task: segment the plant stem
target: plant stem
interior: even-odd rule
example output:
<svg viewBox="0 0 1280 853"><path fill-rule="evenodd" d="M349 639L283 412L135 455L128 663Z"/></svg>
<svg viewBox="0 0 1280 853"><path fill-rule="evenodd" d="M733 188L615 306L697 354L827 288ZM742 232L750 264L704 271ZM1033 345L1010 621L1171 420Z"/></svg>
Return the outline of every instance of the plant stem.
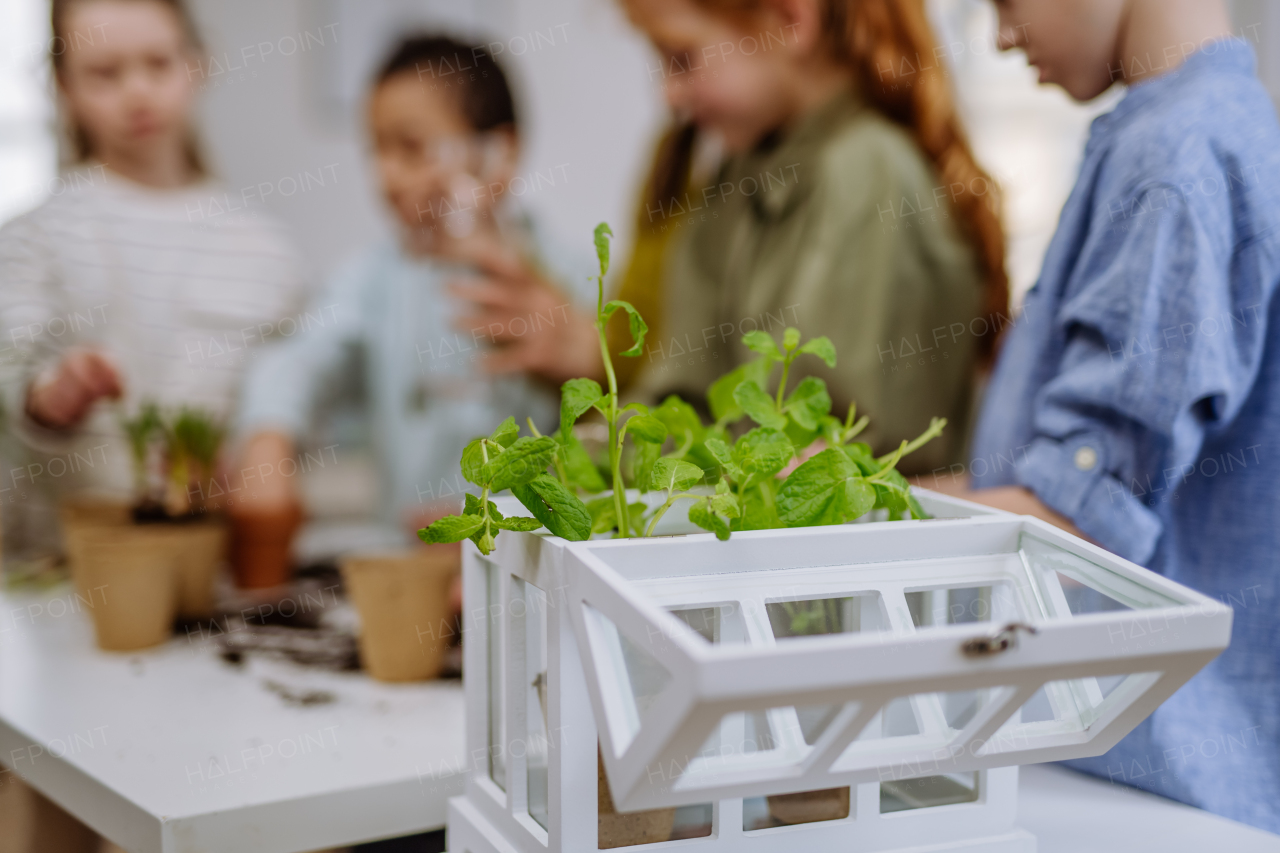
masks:
<svg viewBox="0 0 1280 853"><path fill-rule="evenodd" d="M784 357L780 382L776 396L776 407L779 412L782 411L785 389L787 384L789 369L791 363L794 357L794 353L789 353Z"/></svg>
<svg viewBox="0 0 1280 853"><path fill-rule="evenodd" d="M491 522L489 511L489 503L488 499L490 491L488 486L482 487L482 494L480 499L485 535L480 539L483 543L491 534L490 526ZM487 465L489 461L487 450L487 439L481 439L481 449L483 462Z"/></svg>
<svg viewBox="0 0 1280 853"><path fill-rule="evenodd" d="M564 459L562 458L561 451L564 445L559 445L556 452L553 456L553 463L558 477L563 485L568 489L569 485ZM532 435L536 438L543 437L530 417L527 417L527 423Z"/></svg>
<svg viewBox="0 0 1280 853"><path fill-rule="evenodd" d="M909 444L905 439L896 451L876 460L885 466L880 471L865 478L868 481L875 481L880 479L895 469L895 466L904 454Z"/></svg>
<svg viewBox="0 0 1280 853"><path fill-rule="evenodd" d="M848 428L844 436L844 442L846 443L850 441L866 429L869 424L870 420L869 416L864 415L856 424Z"/></svg>
<svg viewBox="0 0 1280 853"><path fill-rule="evenodd" d="M612 363L607 341L606 324L603 315L603 274L598 279L598 309L596 327L609 390L609 401L605 415L609 429L610 463L615 509L620 537L629 537L632 533L621 470L621 437L618 432L618 392L616 376Z"/></svg>
<svg viewBox="0 0 1280 853"><path fill-rule="evenodd" d="M927 430L914 440L908 443L904 441L902 446L895 452L880 457L877 461L883 464L890 458L894 458L894 463L903 456L910 454L941 434L947 423L946 418L934 418Z"/></svg>
<svg viewBox="0 0 1280 853"><path fill-rule="evenodd" d="M681 493L679 494L670 494L666 501L655 513L644 532L644 537L651 536L655 527L658 522L673 505L675 501L684 498L698 498L702 496L690 493Z"/></svg>

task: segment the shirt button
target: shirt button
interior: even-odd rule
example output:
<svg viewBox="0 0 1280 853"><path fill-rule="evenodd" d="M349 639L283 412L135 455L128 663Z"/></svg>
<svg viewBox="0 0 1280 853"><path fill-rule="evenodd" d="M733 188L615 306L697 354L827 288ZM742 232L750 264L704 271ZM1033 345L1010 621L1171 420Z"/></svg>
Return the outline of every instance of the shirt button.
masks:
<svg viewBox="0 0 1280 853"><path fill-rule="evenodd" d="M1089 471L1096 467L1098 460L1098 455L1095 449L1089 446L1081 446L1075 453L1073 459L1076 468L1081 471Z"/></svg>

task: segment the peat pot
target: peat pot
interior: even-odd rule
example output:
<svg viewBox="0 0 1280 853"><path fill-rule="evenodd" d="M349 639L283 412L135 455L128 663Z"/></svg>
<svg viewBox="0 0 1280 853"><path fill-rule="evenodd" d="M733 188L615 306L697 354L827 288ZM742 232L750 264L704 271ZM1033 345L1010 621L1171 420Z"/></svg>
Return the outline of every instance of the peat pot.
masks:
<svg viewBox="0 0 1280 853"><path fill-rule="evenodd" d="M152 529L151 525L90 526L74 534L80 550L77 585L81 599L92 616L98 647L111 651L131 651L163 644L171 636L176 609L178 577L175 567L175 544L168 531Z"/></svg>
<svg viewBox="0 0 1280 853"><path fill-rule="evenodd" d="M341 568L344 585L360 616L359 648L362 665L373 678L388 682L420 681L438 677L444 654L457 632L447 608L449 585L458 572L458 556L456 550L424 548L410 553L389 555L353 555L342 559Z"/></svg>

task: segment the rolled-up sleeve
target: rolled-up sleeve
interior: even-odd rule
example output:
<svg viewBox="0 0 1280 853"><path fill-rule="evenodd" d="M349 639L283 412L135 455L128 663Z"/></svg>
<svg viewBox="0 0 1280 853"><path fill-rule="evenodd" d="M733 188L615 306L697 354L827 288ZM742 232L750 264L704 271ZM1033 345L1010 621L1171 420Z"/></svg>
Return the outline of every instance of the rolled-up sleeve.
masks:
<svg viewBox="0 0 1280 853"><path fill-rule="evenodd" d="M1230 240L1206 225L1219 217L1198 215L1191 201L1167 186L1154 186L1136 194L1132 209L1108 230L1091 235L1078 261L1070 298L1061 304L1053 329L1064 337L1059 371L1038 391L1033 402L1034 437L1016 465L1014 478L1108 549L1141 564L1152 558L1164 531L1160 515L1152 507L1173 497L1179 484L1196 465L1208 429L1235 416L1256 376L1264 345L1264 295L1229 279Z"/></svg>

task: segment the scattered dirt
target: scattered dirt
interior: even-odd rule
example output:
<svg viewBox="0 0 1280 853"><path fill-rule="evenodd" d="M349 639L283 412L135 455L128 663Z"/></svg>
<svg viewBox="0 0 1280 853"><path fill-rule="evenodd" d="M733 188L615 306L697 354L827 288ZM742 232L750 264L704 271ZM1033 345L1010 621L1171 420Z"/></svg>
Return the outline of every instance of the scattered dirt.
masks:
<svg viewBox="0 0 1280 853"><path fill-rule="evenodd" d="M262 683L266 689L278 695L286 705L302 707L329 704L336 700L336 695L330 691L322 690L311 690L295 689L271 679L265 679Z"/></svg>

